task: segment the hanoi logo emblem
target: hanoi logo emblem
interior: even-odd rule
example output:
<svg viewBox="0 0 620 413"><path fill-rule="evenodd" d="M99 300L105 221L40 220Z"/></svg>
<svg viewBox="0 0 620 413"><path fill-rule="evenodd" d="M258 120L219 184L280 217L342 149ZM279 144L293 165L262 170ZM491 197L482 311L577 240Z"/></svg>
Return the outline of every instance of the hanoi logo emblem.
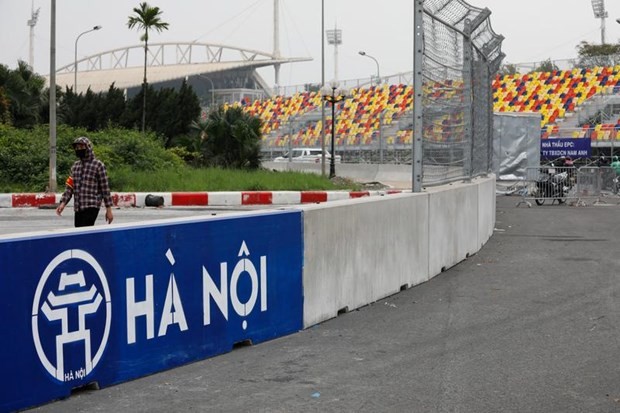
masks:
<svg viewBox="0 0 620 413"><path fill-rule="evenodd" d="M109 287L104 272L95 258L86 251L74 249L62 252L51 261L44 271L37 286L32 309L32 330L34 343L39 359L49 374L59 381L67 382L84 378L89 375L101 359L107 343L111 324L111 301Z"/></svg>

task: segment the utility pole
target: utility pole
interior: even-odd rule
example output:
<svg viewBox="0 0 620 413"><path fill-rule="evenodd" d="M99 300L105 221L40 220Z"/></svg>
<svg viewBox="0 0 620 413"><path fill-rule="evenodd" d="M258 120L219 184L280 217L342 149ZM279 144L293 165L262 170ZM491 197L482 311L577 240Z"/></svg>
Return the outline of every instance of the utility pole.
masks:
<svg viewBox="0 0 620 413"><path fill-rule="evenodd" d="M56 0L51 0L51 13L50 36L50 77L49 100L49 173L48 192L55 193L57 188L56 165L57 156L56 139L56 135L57 131L56 126L56 45Z"/></svg>
<svg viewBox="0 0 620 413"><path fill-rule="evenodd" d="M322 95L325 85L325 26L324 22L325 18L325 0L322 0L321 7L321 77L321 85L320 92ZM321 164L321 171L323 178L326 174L326 170L325 143L325 124L326 120L325 109L325 101L322 97L321 102L321 123L322 121L321 130L321 147L322 151Z"/></svg>
<svg viewBox="0 0 620 413"><path fill-rule="evenodd" d="M279 44L279 0L274 0L274 31L273 35L274 37L273 41L274 45L273 58L276 59L281 59L281 54ZM275 72L275 89L276 94L280 94L280 64L276 63L274 66Z"/></svg>

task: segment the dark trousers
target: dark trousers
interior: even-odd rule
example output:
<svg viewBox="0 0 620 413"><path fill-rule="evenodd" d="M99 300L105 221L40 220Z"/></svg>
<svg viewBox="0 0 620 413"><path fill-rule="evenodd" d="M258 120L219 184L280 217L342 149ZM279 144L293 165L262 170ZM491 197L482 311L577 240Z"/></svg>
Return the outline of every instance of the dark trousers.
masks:
<svg viewBox="0 0 620 413"><path fill-rule="evenodd" d="M99 212L99 208L88 208L75 212L74 221L76 227L93 226L97 218Z"/></svg>

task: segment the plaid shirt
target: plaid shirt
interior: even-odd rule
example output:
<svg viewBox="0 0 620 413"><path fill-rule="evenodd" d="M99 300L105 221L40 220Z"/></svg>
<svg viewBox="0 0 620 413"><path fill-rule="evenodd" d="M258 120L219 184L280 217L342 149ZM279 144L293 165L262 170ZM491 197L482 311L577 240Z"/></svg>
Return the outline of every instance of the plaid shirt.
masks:
<svg viewBox="0 0 620 413"><path fill-rule="evenodd" d="M111 207L113 204L110 192L109 184L105 166L101 161L95 158L90 142L85 138L80 139L84 139L87 146L87 156L83 159L76 161L71 168L71 177L67 181L66 189L61 199L66 205L74 196L74 208L76 212L87 208L100 208L102 199L106 207ZM72 185L69 183L72 177Z"/></svg>

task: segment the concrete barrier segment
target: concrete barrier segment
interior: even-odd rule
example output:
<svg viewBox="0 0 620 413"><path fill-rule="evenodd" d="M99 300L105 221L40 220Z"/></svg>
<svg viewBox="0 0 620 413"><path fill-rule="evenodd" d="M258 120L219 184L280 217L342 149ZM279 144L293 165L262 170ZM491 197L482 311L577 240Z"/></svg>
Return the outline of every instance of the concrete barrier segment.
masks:
<svg viewBox="0 0 620 413"><path fill-rule="evenodd" d="M241 205L242 199L241 192L211 192L209 198L209 205L216 206L234 206Z"/></svg>
<svg viewBox="0 0 620 413"><path fill-rule="evenodd" d="M56 195L52 193L45 193L41 194L12 194L12 207L27 207L32 206L51 205L55 204L56 200Z"/></svg>
<svg viewBox="0 0 620 413"><path fill-rule="evenodd" d="M172 193L172 205L179 206L209 205L209 198L208 193L204 192L184 192L180 193Z"/></svg>
<svg viewBox="0 0 620 413"><path fill-rule="evenodd" d="M293 205L302 204L303 192L295 191L274 191L272 194L272 203L276 205Z"/></svg>
<svg viewBox="0 0 620 413"><path fill-rule="evenodd" d="M135 207L136 205L136 196L135 194L113 193L112 196L114 205L120 207Z"/></svg>
<svg viewBox="0 0 620 413"><path fill-rule="evenodd" d="M242 192L242 205L268 205L272 204L272 192L262 191L264 192Z"/></svg>
<svg viewBox="0 0 620 413"><path fill-rule="evenodd" d="M8 208L12 207L12 202L13 202L12 198L12 194L0 194L0 208Z"/></svg>
<svg viewBox="0 0 620 413"><path fill-rule="evenodd" d="M302 204L313 203L318 203L327 202L328 198L327 192L321 191L306 191L302 192L300 197Z"/></svg>
<svg viewBox="0 0 620 413"><path fill-rule="evenodd" d="M231 192L162 192L112 193L114 207L145 207L145 200L148 195L161 196L164 200L164 206L229 206L252 205L293 205L317 203L366 197L381 196L401 193L400 189L386 191L253 191ZM0 207L33 207L50 206L59 203L62 195L49 193L26 193L22 194L0 194Z"/></svg>
<svg viewBox="0 0 620 413"><path fill-rule="evenodd" d="M350 311L426 281L477 252L491 237L495 223L495 176L474 180L470 183L460 183L430 188L420 193L405 192L390 197L374 196L382 193L372 193L354 201L345 200L317 205L305 205L294 207L303 210L304 240L304 263L303 272L304 294L304 324L305 328L335 317L343 311Z"/></svg>

